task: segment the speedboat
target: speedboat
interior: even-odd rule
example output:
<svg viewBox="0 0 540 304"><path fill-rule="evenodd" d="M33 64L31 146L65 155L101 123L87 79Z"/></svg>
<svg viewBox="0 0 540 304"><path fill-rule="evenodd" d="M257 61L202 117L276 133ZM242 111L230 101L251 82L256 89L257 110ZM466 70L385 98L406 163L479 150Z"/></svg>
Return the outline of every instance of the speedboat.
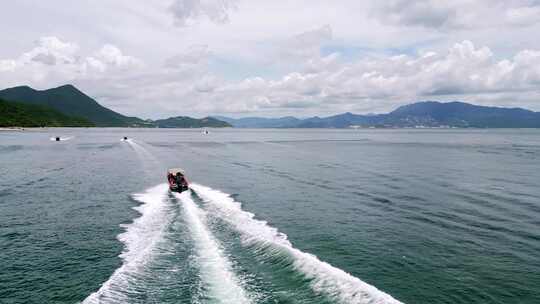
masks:
<svg viewBox="0 0 540 304"><path fill-rule="evenodd" d="M169 185L170 192L171 191L180 193L185 191L189 189L189 185L187 180L185 176L184 170L183 170L179 168L172 168L167 170L167 178Z"/></svg>

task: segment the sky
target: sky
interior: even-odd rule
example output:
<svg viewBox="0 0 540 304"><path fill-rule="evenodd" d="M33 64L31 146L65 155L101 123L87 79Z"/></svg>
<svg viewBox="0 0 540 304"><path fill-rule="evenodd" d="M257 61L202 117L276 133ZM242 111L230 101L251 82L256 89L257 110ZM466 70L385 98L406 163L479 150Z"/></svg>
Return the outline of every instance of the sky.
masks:
<svg viewBox="0 0 540 304"><path fill-rule="evenodd" d="M201 117L210 115L275 117L289 115L301 117L330 115L344 112L363 113L385 113L405 104L423 100L452 101L456 100L483 105L527 108L540 112L540 0L464 0L440 1L389 0L383 1L323 0L104 0L96 1L48 0L19 0L3 2L0 41L0 89L26 84L40 90L68 84L74 85L103 105L124 114L154 119L182 115Z"/></svg>

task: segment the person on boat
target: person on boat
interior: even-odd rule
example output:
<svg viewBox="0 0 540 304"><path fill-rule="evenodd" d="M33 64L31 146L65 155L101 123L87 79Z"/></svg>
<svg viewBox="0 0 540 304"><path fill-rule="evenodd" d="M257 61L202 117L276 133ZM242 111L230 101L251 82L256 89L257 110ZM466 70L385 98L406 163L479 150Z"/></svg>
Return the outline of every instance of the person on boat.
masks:
<svg viewBox="0 0 540 304"><path fill-rule="evenodd" d="M176 180L174 176L171 174L169 174L168 177L169 184L172 186L172 185L176 184Z"/></svg>
<svg viewBox="0 0 540 304"><path fill-rule="evenodd" d="M183 187L187 188L187 181L185 177L179 171L176 175L176 184L180 187L185 188Z"/></svg>
<svg viewBox="0 0 540 304"><path fill-rule="evenodd" d="M167 179L169 183L169 190L171 191L180 193L189 189L189 185L188 182L181 169L177 168L172 168L174 169L169 169L167 175Z"/></svg>

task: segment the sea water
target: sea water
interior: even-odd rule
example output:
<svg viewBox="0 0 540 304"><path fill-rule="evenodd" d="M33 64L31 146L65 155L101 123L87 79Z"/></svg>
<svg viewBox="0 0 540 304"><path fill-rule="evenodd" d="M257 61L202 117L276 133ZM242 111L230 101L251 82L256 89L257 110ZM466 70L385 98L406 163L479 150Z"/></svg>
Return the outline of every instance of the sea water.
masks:
<svg viewBox="0 0 540 304"><path fill-rule="evenodd" d="M216 129L204 134L199 130L129 129L51 129L0 132L0 303L540 303L540 130L280 130ZM165 182L167 167L184 167L192 190L181 194L170 193ZM58 135L64 140L50 141Z"/></svg>

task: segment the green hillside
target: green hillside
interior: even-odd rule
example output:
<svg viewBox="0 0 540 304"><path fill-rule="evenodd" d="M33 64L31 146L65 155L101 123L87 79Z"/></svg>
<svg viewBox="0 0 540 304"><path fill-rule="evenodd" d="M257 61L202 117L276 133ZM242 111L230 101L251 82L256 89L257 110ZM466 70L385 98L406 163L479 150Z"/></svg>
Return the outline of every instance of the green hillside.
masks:
<svg viewBox="0 0 540 304"><path fill-rule="evenodd" d="M195 128L212 127L216 128L225 127L232 127L229 123L210 117L199 119L189 117L185 116L180 116L176 117L172 117L167 119L157 120L153 122L160 128Z"/></svg>
<svg viewBox="0 0 540 304"><path fill-rule="evenodd" d="M0 98L7 100L29 104L46 106L52 108L65 115L85 118L96 126L103 127L118 127L145 126L148 124L141 119L134 117L127 117L102 106L93 99L71 85L65 85L59 87L46 90L36 90L26 86L21 86L7 89L0 91Z"/></svg>
<svg viewBox="0 0 540 304"><path fill-rule="evenodd" d="M0 127L90 127L95 125L86 119L69 116L61 113L49 107L40 105L11 102L0 99Z"/></svg>

